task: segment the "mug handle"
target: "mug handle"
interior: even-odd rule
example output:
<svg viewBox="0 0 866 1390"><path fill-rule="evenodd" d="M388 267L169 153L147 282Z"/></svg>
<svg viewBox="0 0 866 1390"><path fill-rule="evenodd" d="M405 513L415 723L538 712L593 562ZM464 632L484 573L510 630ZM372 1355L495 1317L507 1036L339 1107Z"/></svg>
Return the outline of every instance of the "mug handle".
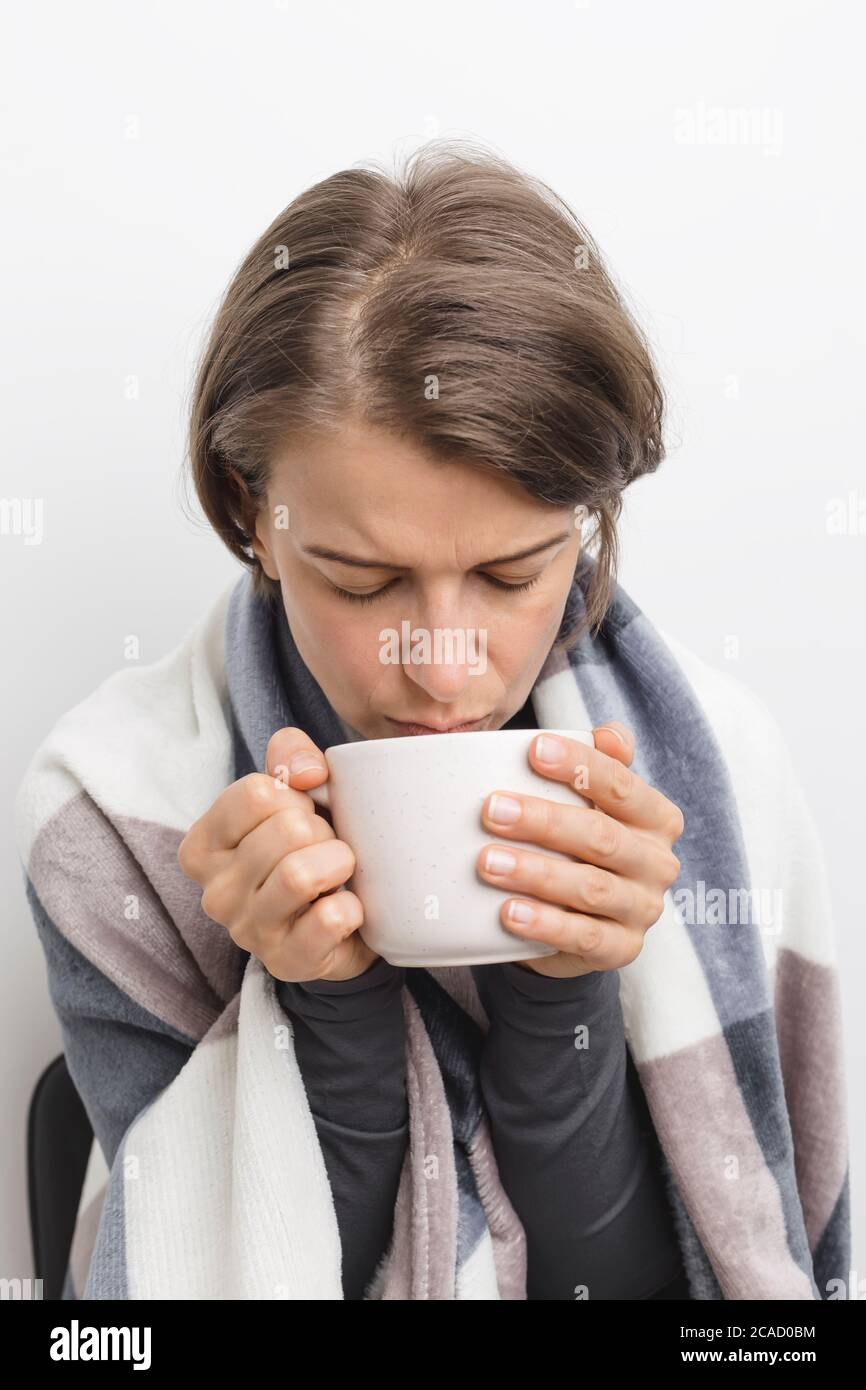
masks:
<svg viewBox="0 0 866 1390"><path fill-rule="evenodd" d="M330 812L331 808L329 793L329 781L313 789L307 789L306 794L310 796L318 806L322 807ZM336 888L327 892L332 892L347 891L345 883Z"/></svg>
<svg viewBox="0 0 866 1390"><path fill-rule="evenodd" d="M309 789L305 789L305 794L309 795L314 801L318 805L330 811L331 807L329 793L329 783L327 782L317 787Z"/></svg>

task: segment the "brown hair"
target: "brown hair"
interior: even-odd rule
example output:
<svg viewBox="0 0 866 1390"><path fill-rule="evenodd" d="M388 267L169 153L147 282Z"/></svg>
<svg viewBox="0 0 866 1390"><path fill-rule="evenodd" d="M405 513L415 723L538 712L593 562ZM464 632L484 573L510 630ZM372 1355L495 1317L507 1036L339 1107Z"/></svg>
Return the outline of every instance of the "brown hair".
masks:
<svg viewBox="0 0 866 1390"><path fill-rule="evenodd" d="M663 396L646 339L624 305L592 237L565 203L545 184L475 144L433 141L416 151L392 177L375 165L338 171L299 195L275 219L244 258L224 295L199 365L193 390L189 439L190 469L204 514L232 553L253 570L256 591L274 601L280 586L265 575L250 545L257 510L264 502L273 452L293 435L332 428L348 415L390 429L438 456L505 472L536 498L564 506L586 505L595 526L584 549L596 551L580 632L600 625L614 589L618 548L616 526L624 487L662 462Z"/></svg>

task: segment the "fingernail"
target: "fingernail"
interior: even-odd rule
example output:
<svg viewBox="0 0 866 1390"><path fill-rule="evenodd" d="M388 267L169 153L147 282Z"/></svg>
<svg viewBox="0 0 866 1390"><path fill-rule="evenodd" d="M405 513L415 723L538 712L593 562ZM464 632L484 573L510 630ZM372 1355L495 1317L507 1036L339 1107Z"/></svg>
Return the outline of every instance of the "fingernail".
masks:
<svg viewBox="0 0 866 1390"><path fill-rule="evenodd" d="M491 798L489 806L488 816L490 820L505 825L513 824L520 819L522 809L521 803L514 798L498 794L494 794Z"/></svg>
<svg viewBox="0 0 866 1390"><path fill-rule="evenodd" d="M322 759L312 752L304 752L294 755L291 759L289 765L289 771L293 774L298 773L313 768L321 769L323 765Z"/></svg>
<svg viewBox="0 0 866 1390"><path fill-rule="evenodd" d="M499 875L511 873L515 868L517 863L516 856L509 851L496 848L488 850L485 859L485 867L488 872Z"/></svg>
<svg viewBox="0 0 866 1390"><path fill-rule="evenodd" d="M521 901L513 901L509 903L506 914L509 920L522 924L527 925L535 920L536 915L535 910L526 903Z"/></svg>
<svg viewBox="0 0 866 1390"><path fill-rule="evenodd" d="M565 750L563 743L559 739L544 735L538 738L536 745L536 756L539 761L551 765L561 762L564 756Z"/></svg>
<svg viewBox="0 0 866 1390"><path fill-rule="evenodd" d="M603 725L598 727L598 731L604 730L610 732L618 738L623 748L626 750L629 748L626 740L622 733L617 729L611 726Z"/></svg>

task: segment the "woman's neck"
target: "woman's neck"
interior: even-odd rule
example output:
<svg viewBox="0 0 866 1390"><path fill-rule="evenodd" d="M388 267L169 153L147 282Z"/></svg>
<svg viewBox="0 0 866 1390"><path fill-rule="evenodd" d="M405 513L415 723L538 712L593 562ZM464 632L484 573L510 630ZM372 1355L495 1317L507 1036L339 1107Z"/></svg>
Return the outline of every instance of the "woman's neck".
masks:
<svg viewBox="0 0 866 1390"><path fill-rule="evenodd" d="M537 724L530 694L520 709L501 727L505 729L536 728Z"/></svg>

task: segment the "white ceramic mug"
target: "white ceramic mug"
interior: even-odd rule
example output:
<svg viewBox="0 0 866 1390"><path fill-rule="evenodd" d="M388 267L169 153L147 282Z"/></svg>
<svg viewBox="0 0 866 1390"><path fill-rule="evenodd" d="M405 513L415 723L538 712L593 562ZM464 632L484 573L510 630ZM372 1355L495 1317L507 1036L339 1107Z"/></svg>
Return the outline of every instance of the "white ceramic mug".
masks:
<svg viewBox="0 0 866 1390"><path fill-rule="evenodd" d="M330 780L306 793L329 810L336 835L352 847L356 860L355 872L343 887L356 893L365 910L360 935L371 949L394 965L419 967L497 963L555 954L554 946L516 937L502 926L498 914L505 897L533 895L505 891L482 880L475 867L480 848L497 840L558 858L569 857L542 846L488 832L481 818L482 803L492 790L513 791L572 804L592 804L568 784L540 776L531 766L527 752L538 730L518 729L365 740L332 746L325 753ZM594 745L590 731L549 730L587 744Z"/></svg>

